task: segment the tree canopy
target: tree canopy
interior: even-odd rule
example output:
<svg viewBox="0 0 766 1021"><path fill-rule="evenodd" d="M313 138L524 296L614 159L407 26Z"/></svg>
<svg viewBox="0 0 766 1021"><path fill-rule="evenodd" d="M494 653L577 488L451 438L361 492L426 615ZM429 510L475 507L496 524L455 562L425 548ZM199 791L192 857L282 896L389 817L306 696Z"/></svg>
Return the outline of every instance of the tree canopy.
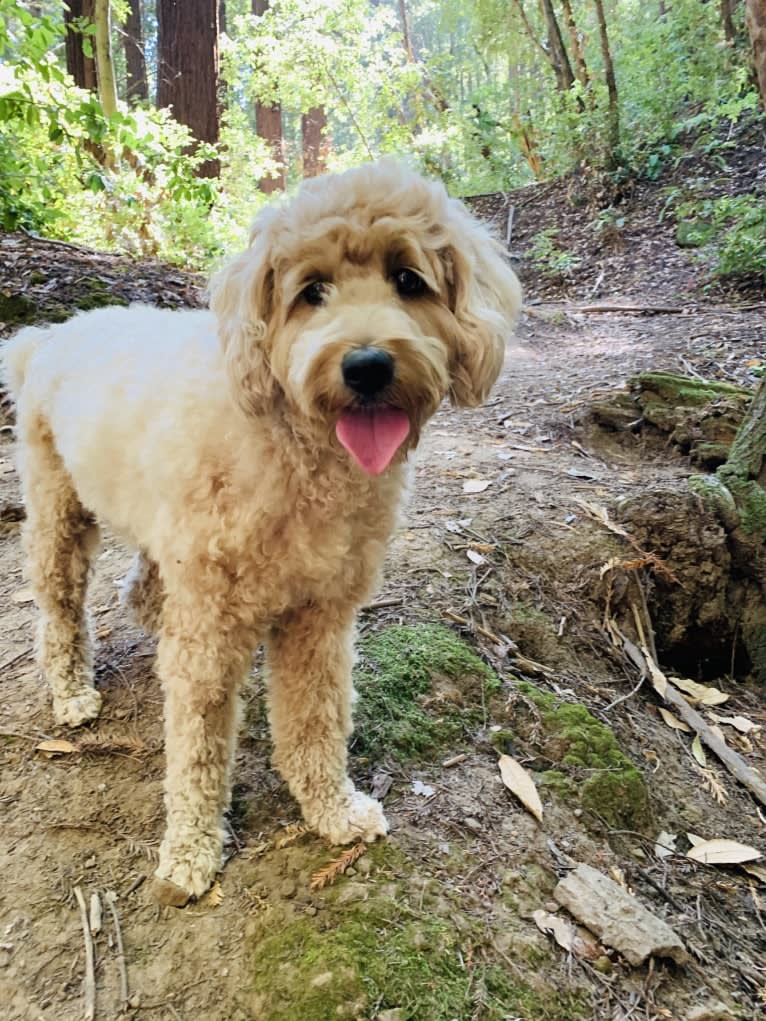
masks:
<svg viewBox="0 0 766 1021"><path fill-rule="evenodd" d="M702 133L758 107L757 35L746 26L760 23L736 0L713 4L692 0L464 0L448 5L425 0L195 0L201 16L173 22L178 0L84 0L0 1L0 222L7 229L21 228L201 265L241 234L264 194L315 173L391 153L443 178L454 193L464 195L509 189L584 167L619 179L658 175L685 132ZM764 0L747 0L756 15Z"/></svg>

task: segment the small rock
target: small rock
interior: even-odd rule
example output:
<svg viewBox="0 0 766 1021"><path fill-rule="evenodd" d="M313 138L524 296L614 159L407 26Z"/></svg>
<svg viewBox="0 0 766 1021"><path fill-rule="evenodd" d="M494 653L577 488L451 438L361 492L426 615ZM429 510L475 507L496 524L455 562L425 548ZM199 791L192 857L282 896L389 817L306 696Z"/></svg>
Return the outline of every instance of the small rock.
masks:
<svg viewBox="0 0 766 1021"><path fill-rule="evenodd" d="M481 832L483 827L480 821L473 817L466 817L464 820L464 824L466 827L474 832Z"/></svg>
<svg viewBox="0 0 766 1021"><path fill-rule="evenodd" d="M380 1012L377 1016L376 1021L407 1021L407 1015L404 1008L393 1008Z"/></svg>
<svg viewBox="0 0 766 1021"><path fill-rule="evenodd" d="M304 910L307 915L314 917L318 912L316 905L312 904L307 904Z"/></svg>
<svg viewBox="0 0 766 1021"><path fill-rule="evenodd" d="M298 889L296 881L291 878L287 878L280 884L280 894L283 898L288 899L295 897Z"/></svg>
<svg viewBox="0 0 766 1021"><path fill-rule="evenodd" d="M190 895L184 890L176 884L169 880L155 878L152 883L151 892L154 899L163 905L177 907L182 907L186 905L190 899Z"/></svg>
<svg viewBox="0 0 766 1021"><path fill-rule="evenodd" d="M718 1001L700 1005L692 1009L686 1016L686 1021L735 1021L736 1015L723 1003Z"/></svg>
<svg viewBox="0 0 766 1021"><path fill-rule="evenodd" d="M372 870L372 863L367 858L363 857L357 861L355 868L362 875L369 875Z"/></svg>
<svg viewBox="0 0 766 1021"><path fill-rule="evenodd" d="M311 981L311 985L314 987L320 988L332 982L333 978L333 972L329 971L315 976Z"/></svg>
<svg viewBox="0 0 766 1021"><path fill-rule="evenodd" d="M653 955L672 958L678 965L688 961L688 955L679 937L663 920L654 915L617 883L588 865L580 865L557 885L554 891L554 898L605 944L614 948L632 965L637 966Z"/></svg>
<svg viewBox="0 0 766 1021"><path fill-rule="evenodd" d="M96 860L95 855L85 860L84 867L88 868L92 868L96 866Z"/></svg>
<svg viewBox="0 0 766 1021"><path fill-rule="evenodd" d="M346 904L354 901L365 900L368 895L368 889L366 885L358 882L350 882L343 885L339 892L337 900L337 904Z"/></svg>

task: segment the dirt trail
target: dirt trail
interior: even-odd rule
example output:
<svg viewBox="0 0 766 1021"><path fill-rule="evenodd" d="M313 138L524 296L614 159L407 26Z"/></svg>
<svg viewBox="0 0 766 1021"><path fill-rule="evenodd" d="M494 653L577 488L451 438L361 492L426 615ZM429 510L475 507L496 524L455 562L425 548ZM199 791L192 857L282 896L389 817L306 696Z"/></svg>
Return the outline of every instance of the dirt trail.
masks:
<svg viewBox="0 0 766 1021"><path fill-rule="evenodd" d="M541 830L500 786L491 729L507 722L490 706L472 745L454 748L467 756L456 767L355 759L355 775L366 788L384 766L394 782L384 802L393 829L388 851L374 850L329 891L311 892L308 877L333 854L312 838L278 850L271 841L281 827L298 821L297 810L270 766L261 685L255 672L237 763L231 851L218 894L182 911L157 908L146 892L162 827L161 699L152 670L153 644L128 624L116 604L115 581L126 571L130 553L107 539L91 594L98 635L98 683L105 696L103 716L86 735L92 750L49 757L34 749L43 739L83 737L56 727L31 656L34 609L24 593L17 527L7 509L19 499L7 432L0 450L0 493L4 508L1 581L3 698L0 707L0 1018L71 1021L82 1017L83 939L73 888L116 893L131 998L122 1016L174 1019L304 1018L301 1007L291 1008L291 986L305 984L306 930L285 974L279 1009L267 1006L258 967L269 967L270 938L295 923L330 932L339 912L369 911L379 893L407 904L426 928L435 917L451 932L476 923L483 935L454 949L468 975L479 958L517 977L526 989L556 989L561 1000L483 998L474 981L472 1006L425 1014L405 1003L355 1001L340 983L335 1010L310 1016L376 1018L379 1009L402 1007L396 1018L654 1018L688 1018L693 1006L726 998L738 1018L763 1016L766 895L738 872L705 870L675 857L657 867L650 840L588 826L582 811L544 791L545 823ZM570 702L585 702L610 726L648 784L653 822L647 833L696 831L705 836L730 836L766 850L765 818L721 768L710 766L729 799L719 805L679 735L662 726L651 697L643 691L609 709L638 679L608 648L583 587L608 554L610 539L577 515L579 499L602 504L687 475L690 467L672 451L638 437L596 437L575 426L592 393L619 386L628 374L646 368L701 372L743 381L765 349L761 311L727 314L708 309L681 316L579 315L553 305L534 307L523 323L500 383L486 407L475 412L439 411L425 437L418 457L417 486L389 558L380 608L364 614L363 636L392 623L465 619L468 633L506 680L520 675L499 657L486 633L512 638L524 656L547 669L530 678ZM621 872L638 896L693 943L705 966L631 969L612 961L606 974L572 963L535 928L530 913L547 903L563 856ZM119 961L110 922L96 939L97 1018L119 1016ZM733 694L727 710L766 724L766 708L759 692L724 681ZM310 982L332 984L340 966L334 958ZM763 744L751 738L750 761L764 769ZM490 482L482 493L465 493L468 480ZM416 778L433 788L430 797L413 793ZM512 688L503 695L514 712ZM579 1007L564 1004L570 990Z"/></svg>

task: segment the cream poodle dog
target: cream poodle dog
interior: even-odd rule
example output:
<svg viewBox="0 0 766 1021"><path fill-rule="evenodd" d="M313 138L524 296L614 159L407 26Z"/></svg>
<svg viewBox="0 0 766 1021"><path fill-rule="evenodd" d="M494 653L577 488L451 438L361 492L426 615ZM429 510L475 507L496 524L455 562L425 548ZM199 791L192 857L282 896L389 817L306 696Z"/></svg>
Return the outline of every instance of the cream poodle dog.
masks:
<svg viewBox="0 0 766 1021"><path fill-rule="evenodd" d="M102 698L94 686L92 641L85 603L89 570L103 521L139 552L123 595L143 626L159 635L157 667L165 694L166 826L157 872L159 897L178 904L207 890L222 862L222 816L228 805L240 690L259 643L265 644L274 760L311 827L335 844L384 835L388 827L379 803L355 789L347 774L347 742L351 729L354 618L376 583L407 475L407 456L445 395L457 406L476 406L485 399L503 364L505 341L520 306L520 289L498 243L445 189L389 161L305 182L295 196L264 209L254 223L248 248L213 277L211 311L171 311L139 306L88 311L50 329L26 328L4 348L5 378L17 404L19 462L27 510L24 540L29 576L41 614L39 658L50 685L56 722L75 726L98 717Z"/></svg>

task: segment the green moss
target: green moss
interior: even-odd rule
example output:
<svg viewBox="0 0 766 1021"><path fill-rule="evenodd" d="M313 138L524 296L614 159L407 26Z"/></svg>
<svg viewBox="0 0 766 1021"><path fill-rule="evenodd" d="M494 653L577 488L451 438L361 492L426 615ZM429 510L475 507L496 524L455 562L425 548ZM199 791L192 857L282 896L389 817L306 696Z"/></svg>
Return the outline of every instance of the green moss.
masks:
<svg viewBox="0 0 766 1021"><path fill-rule="evenodd" d="M643 828L649 817L648 793L641 773L619 747L612 731L596 719L584 705L559 702L553 695L541 691L527 682L519 682L516 687L537 709L542 732L538 739L540 753L563 768L549 770L539 775L538 782L569 802L576 796L584 809L611 827Z"/></svg>
<svg viewBox="0 0 766 1021"><path fill-rule="evenodd" d="M731 493L736 504L739 520L739 526L748 534L766 538L766 492L757 481L739 478L732 472L727 472L725 465L717 474L723 481Z"/></svg>
<svg viewBox="0 0 766 1021"><path fill-rule="evenodd" d="M483 1021L503 1021L510 1017L522 1017L527 1021L568 1021L588 1015L578 992L556 989L535 973L525 980L493 958L491 947L484 947L483 926L450 900L447 889L435 890L435 902L441 900L441 915L432 905L422 906L422 881L414 863L395 850L381 852L383 865L389 858L396 868L396 880L386 876L384 884L370 883L368 900L340 904L335 887L322 893L322 910L316 916L257 920L248 951L250 977L249 1004L254 1016L276 1021L328 1021L337 1017L366 1021L385 1010L398 1008L411 1021L448 1021L476 1016L477 1002L483 1004L480 1015ZM464 967L469 952L474 958L473 968Z"/></svg>
<svg viewBox="0 0 766 1021"><path fill-rule="evenodd" d="M128 301L115 294L113 289L101 280L90 278L83 281L83 291L75 297L76 309L83 311L113 305L128 306Z"/></svg>
<svg viewBox="0 0 766 1021"><path fill-rule="evenodd" d="M425 624L409 626L392 626L360 642L360 662L355 672L355 684L360 697L355 714L356 724L352 753L375 759L388 755L399 760L425 757L448 745L463 741L483 720L483 705L488 694L499 689L500 683L493 671L453 632L441 625Z"/></svg>
<svg viewBox="0 0 766 1021"><path fill-rule="evenodd" d="M21 325L31 322L34 316L34 304L25 294L4 294L0 291L0 322L11 325Z"/></svg>
<svg viewBox="0 0 766 1021"><path fill-rule="evenodd" d="M722 397L737 397L747 400L752 399L752 390L723 382L700 380L659 372L645 372L629 379L628 384L633 392L637 391L643 394L655 393L662 401L670 404L674 407L700 407ZM646 395L645 400L651 399Z"/></svg>

